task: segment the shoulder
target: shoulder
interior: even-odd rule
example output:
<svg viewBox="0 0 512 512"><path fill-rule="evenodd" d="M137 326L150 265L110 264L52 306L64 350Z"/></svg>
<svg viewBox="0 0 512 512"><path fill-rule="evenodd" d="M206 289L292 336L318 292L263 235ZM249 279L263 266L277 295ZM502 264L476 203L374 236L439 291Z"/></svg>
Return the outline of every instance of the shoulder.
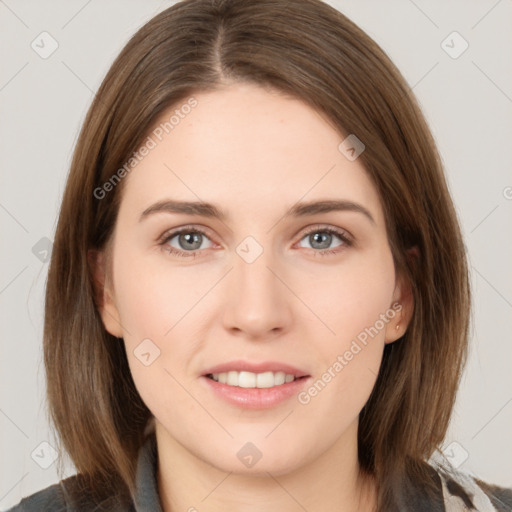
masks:
<svg viewBox="0 0 512 512"><path fill-rule="evenodd" d="M102 511L121 512L133 512L134 510L132 503L122 503L114 497L106 499L98 500L90 493L84 480L80 475L74 475L24 498L16 505L5 512L98 512Z"/></svg>
<svg viewBox="0 0 512 512"><path fill-rule="evenodd" d="M67 510L67 506L60 484L55 484L22 499L20 503L5 512L30 512L34 511L49 512L59 512Z"/></svg>
<svg viewBox="0 0 512 512"><path fill-rule="evenodd" d="M484 481L468 473L446 468L441 469L437 468L436 470L440 478L445 508L446 512L462 510L464 505L469 510L475 510L479 512L508 512L512 511L512 488L498 486Z"/></svg>
<svg viewBox="0 0 512 512"><path fill-rule="evenodd" d="M156 481L156 463L157 459L156 440L154 436L149 436L142 445L138 458L137 464L136 495L132 497L120 480L112 476L100 480L88 478L81 474L76 474L25 498L18 504L5 512L135 512L136 508L133 499L137 500L137 510L160 510L158 491Z"/></svg>
<svg viewBox="0 0 512 512"><path fill-rule="evenodd" d="M512 487L503 487L494 485L480 480L476 478L474 480L490 499L491 503L495 506L496 510L509 512L512 511Z"/></svg>

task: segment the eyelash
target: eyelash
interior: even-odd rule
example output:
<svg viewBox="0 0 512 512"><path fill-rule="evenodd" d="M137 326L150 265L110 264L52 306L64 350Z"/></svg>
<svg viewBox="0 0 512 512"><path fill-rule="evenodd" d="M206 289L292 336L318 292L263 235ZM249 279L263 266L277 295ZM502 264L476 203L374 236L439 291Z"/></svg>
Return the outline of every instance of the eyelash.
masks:
<svg viewBox="0 0 512 512"><path fill-rule="evenodd" d="M193 258L197 257L199 249L192 251L183 251L175 248L168 245L168 242L177 236L183 233L194 234L200 234L208 238L208 234L204 231L196 227L184 226L184 227L162 235L161 240L159 243L165 251L171 255L180 257ZM302 235L299 241L314 233L325 233L337 236L343 243L334 249L320 249L318 250L312 249L316 254L320 254L322 256L337 254L345 248L353 246L353 242L345 231L336 229L331 227L322 227L316 226L304 233Z"/></svg>

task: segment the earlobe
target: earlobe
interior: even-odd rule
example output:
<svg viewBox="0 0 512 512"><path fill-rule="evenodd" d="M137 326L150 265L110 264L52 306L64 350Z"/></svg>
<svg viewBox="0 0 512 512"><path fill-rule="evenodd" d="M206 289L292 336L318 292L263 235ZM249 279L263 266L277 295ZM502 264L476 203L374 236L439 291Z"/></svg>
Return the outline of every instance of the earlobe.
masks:
<svg viewBox="0 0 512 512"><path fill-rule="evenodd" d="M405 279L400 279L395 288L393 296L392 308L395 312L394 317L390 320L386 326L385 339L386 344L394 342L404 335L408 327L411 320L414 307L414 301L411 287L409 283L405 283Z"/></svg>
<svg viewBox="0 0 512 512"><path fill-rule="evenodd" d="M404 305L400 303L399 306L400 308L396 315L386 326L385 341L386 344L391 343L401 338L405 333L407 329L410 317L410 316L405 310ZM395 308L398 309L398 306Z"/></svg>
<svg viewBox="0 0 512 512"><path fill-rule="evenodd" d="M91 249L87 253L89 269L93 285L95 303L105 328L110 334L118 338L124 337L120 321L119 313L116 306L113 291L107 275L106 264L106 257L105 252Z"/></svg>

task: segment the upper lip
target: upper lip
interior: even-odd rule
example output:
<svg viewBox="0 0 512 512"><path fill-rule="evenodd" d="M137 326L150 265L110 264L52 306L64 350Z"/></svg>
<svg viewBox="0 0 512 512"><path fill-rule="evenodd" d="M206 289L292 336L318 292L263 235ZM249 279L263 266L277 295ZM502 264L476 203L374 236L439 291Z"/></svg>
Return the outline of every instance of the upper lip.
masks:
<svg viewBox="0 0 512 512"><path fill-rule="evenodd" d="M232 371L246 371L254 373L274 372L278 372L280 371L298 378L310 375L308 373L288 364L274 361L262 362L258 363L239 360L236 361L232 361L216 365L209 368L202 375L217 374Z"/></svg>

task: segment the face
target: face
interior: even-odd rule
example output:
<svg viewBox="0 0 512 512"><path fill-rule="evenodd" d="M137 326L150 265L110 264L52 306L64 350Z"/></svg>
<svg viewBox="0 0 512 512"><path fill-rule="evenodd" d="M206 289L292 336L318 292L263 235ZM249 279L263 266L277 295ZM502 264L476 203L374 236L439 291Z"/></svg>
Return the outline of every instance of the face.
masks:
<svg viewBox="0 0 512 512"><path fill-rule="evenodd" d="M395 273L382 207L376 190L359 159L349 159L338 148L344 138L315 111L303 103L249 84L238 84L221 91L193 95L197 103L166 133L161 127L179 106L172 108L156 123L150 150L125 179L121 205L112 241L111 268L105 288L102 318L108 331L124 340L133 378L141 397L155 417L158 434L180 444L186 451L227 472L268 471L282 475L314 460L331 448L353 445L359 415L375 383L385 345L403 335L403 291ZM204 203L195 207L183 203Z"/></svg>

